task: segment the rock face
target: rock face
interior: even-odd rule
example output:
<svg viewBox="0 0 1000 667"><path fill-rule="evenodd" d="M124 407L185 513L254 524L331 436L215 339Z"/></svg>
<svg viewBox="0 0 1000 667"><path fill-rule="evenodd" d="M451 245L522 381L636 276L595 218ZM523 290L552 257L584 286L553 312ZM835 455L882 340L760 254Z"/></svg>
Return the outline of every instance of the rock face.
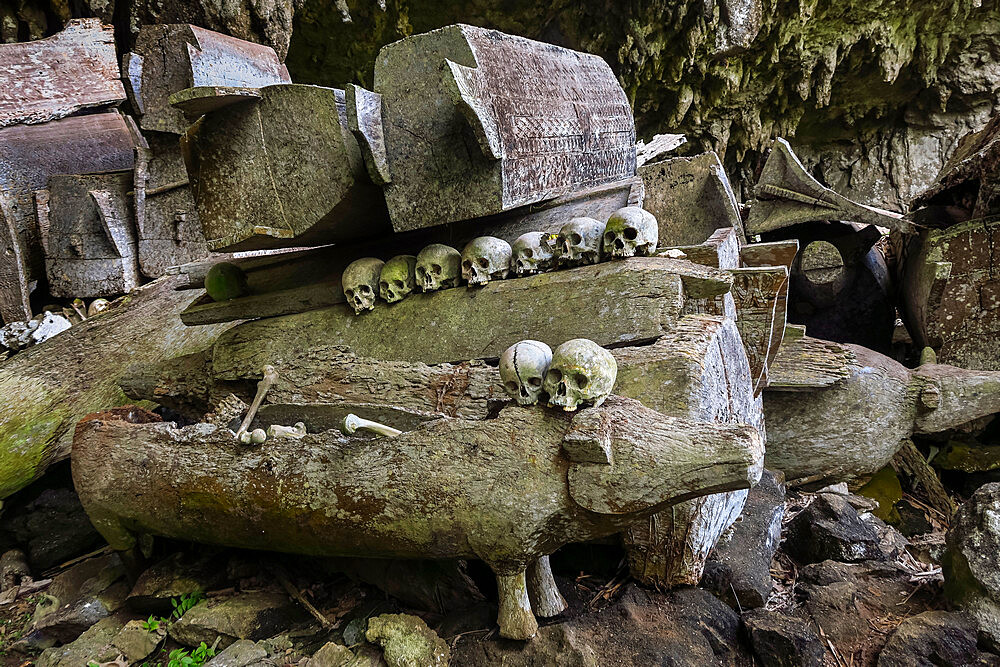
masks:
<svg viewBox="0 0 1000 667"><path fill-rule="evenodd" d="M754 652L763 664L779 667L820 667L823 663L824 647L816 632L799 618L780 612L759 609L748 613L743 616Z"/></svg>
<svg viewBox="0 0 1000 667"><path fill-rule="evenodd" d="M963 615L944 611L929 611L906 619L895 629L879 656L878 667L932 667L938 665L981 665L996 664L996 656L981 654L977 647L975 624Z"/></svg>
<svg viewBox="0 0 1000 667"><path fill-rule="evenodd" d="M392 667L415 667L419 666L436 667L447 667L450 655L448 645L419 617L407 614L383 614L369 621L366 636L369 641L380 644L383 648L385 661Z"/></svg>
<svg viewBox="0 0 1000 667"><path fill-rule="evenodd" d="M953 520L947 536L947 549L942 564L945 580L945 592L950 600L972 616L978 624L980 632L994 648L1000 649L1000 565L997 558L1000 553L1000 482L981 486L970 499L960 507Z"/></svg>
<svg viewBox="0 0 1000 667"><path fill-rule="evenodd" d="M884 557L879 548L879 535L872 525L862 520L857 512L843 495L831 493L822 493L804 510L789 523L785 547L789 554L801 562L814 563L826 560L835 560L845 562L855 562L865 560L878 560Z"/></svg>
<svg viewBox="0 0 1000 667"><path fill-rule="evenodd" d="M179 621L170 626L170 636L179 643L189 646L198 646L201 641L210 646L219 637L219 647L227 647L239 639L250 639L257 640L272 636L304 617L304 613L291 601L285 593L271 590L244 593L229 598L204 602L195 606L185 613Z"/></svg>

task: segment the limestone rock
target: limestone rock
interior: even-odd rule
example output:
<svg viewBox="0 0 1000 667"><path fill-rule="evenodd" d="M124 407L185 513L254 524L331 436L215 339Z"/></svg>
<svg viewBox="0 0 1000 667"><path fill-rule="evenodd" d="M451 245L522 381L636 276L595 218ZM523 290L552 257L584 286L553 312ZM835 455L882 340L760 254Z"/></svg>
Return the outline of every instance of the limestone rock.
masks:
<svg viewBox="0 0 1000 667"><path fill-rule="evenodd" d="M128 596L128 602L131 607L145 612L165 614L171 610L171 600L187 594L207 591L223 586L225 573L221 564L209 563L207 558L195 559L177 553L155 564L143 572L137 579Z"/></svg>
<svg viewBox="0 0 1000 667"><path fill-rule="evenodd" d="M955 515L947 535L947 549L942 564L945 580L945 593L953 603L971 615L979 625L980 632L995 650L1000 650L1000 549L1000 483L990 483L979 488L968 501L961 506Z"/></svg>
<svg viewBox="0 0 1000 667"><path fill-rule="evenodd" d="M169 635L181 645L196 647L202 642L212 645L216 638L220 639L218 646L225 648L239 639L259 640L271 636L304 618L304 613L282 592L274 590L241 593L225 599L213 599L200 603L189 610L175 623L170 626Z"/></svg>
<svg viewBox="0 0 1000 667"><path fill-rule="evenodd" d="M92 661L103 662L115 659L119 654L119 650L110 643L124 627L125 621L123 617L116 615L101 619L72 642L63 646L45 649L34 664L38 667L80 667Z"/></svg>
<svg viewBox="0 0 1000 667"><path fill-rule="evenodd" d="M879 560L884 557L879 547L879 534L870 524L862 520L858 513L845 497L838 494L819 493L810 505L788 523L785 548L789 555L803 563L814 563L830 559L845 562L855 562L863 560Z"/></svg>
<svg viewBox="0 0 1000 667"><path fill-rule="evenodd" d="M714 592L734 608L750 609L764 606L773 585L770 570L771 562L781 538L781 525L784 514L784 502L785 494L784 475L765 469L760 482L751 489L739 520L720 539L707 563L701 585Z"/></svg>
<svg viewBox="0 0 1000 667"><path fill-rule="evenodd" d="M804 623L801 618L777 611L755 609L743 615L743 620L747 628L753 650L762 663L774 667L822 667L825 650L819 636L808 623Z"/></svg>
<svg viewBox="0 0 1000 667"><path fill-rule="evenodd" d="M143 621L133 620L127 623L111 642L114 647L118 649L129 663L139 662L155 651L165 635L165 630L161 628L156 631L150 631L143 627Z"/></svg>
<svg viewBox="0 0 1000 667"><path fill-rule="evenodd" d="M204 667L248 667L267 657L267 651L250 640L242 639L233 643L206 663Z"/></svg>
<svg viewBox="0 0 1000 667"><path fill-rule="evenodd" d="M369 642L378 643L383 647L385 661L392 667L447 667L450 659L450 651L447 644L417 616L405 614L384 614L369 620L366 636Z"/></svg>
<svg viewBox="0 0 1000 667"><path fill-rule="evenodd" d="M903 620L893 632L878 658L878 667L934 667L938 665L994 665L1000 662L996 656L983 654L978 650L975 624L962 614L936 610L925 612Z"/></svg>
<svg viewBox="0 0 1000 667"><path fill-rule="evenodd" d="M26 545L29 564L37 571L49 569L81 554L90 551L101 544L101 539L84 512L76 493L70 488L50 488L42 491L23 504L16 500L6 507L0 526L0 533L5 543Z"/></svg>

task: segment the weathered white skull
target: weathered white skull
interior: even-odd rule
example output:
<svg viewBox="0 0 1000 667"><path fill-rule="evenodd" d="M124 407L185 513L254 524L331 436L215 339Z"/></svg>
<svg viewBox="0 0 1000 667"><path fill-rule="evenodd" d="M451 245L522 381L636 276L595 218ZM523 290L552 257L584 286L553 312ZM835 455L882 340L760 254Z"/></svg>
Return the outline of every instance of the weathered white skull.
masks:
<svg viewBox="0 0 1000 667"><path fill-rule="evenodd" d="M512 248L506 241L493 237L485 236L473 239L465 247L462 253L462 276L470 286L481 286L486 284L492 279L505 279L509 272L512 255Z"/></svg>
<svg viewBox="0 0 1000 667"><path fill-rule="evenodd" d="M342 275L342 287L345 296L357 315L366 310L373 310L378 292L379 278L384 262L375 258L367 257L356 260L346 267Z"/></svg>
<svg viewBox="0 0 1000 667"><path fill-rule="evenodd" d="M499 372L506 391L521 405L533 405L538 402L544 379L549 368L553 354L551 348L544 343L533 340L523 340L507 348L500 358Z"/></svg>
<svg viewBox="0 0 1000 667"><path fill-rule="evenodd" d="M560 407L567 411L574 411L582 405L600 406L611 392L616 380L617 372L617 364L612 354L592 341L580 338L568 341L557 347L553 354L552 361L542 387L549 394L549 404Z"/></svg>
<svg viewBox="0 0 1000 667"><path fill-rule="evenodd" d="M379 293L382 299L389 303L394 303L400 301L415 291L416 284L415 275L416 257L409 255L399 255L393 257L384 264L380 272Z"/></svg>
<svg viewBox="0 0 1000 667"><path fill-rule="evenodd" d="M415 277L418 285L425 292L429 292L458 286L461 273L461 254L455 249L449 246L441 244L432 244L420 251L416 257Z"/></svg>
<svg viewBox="0 0 1000 667"><path fill-rule="evenodd" d="M603 237L603 252L605 257L622 258L637 256L650 256L654 254L658 240L658 226L656 218L649 212L637 206L628 206L615 211L608 220Z"/></svg>
<svg viewBox="0 0 1000 667"><path fill-rule="evenodd" d="M555 251L554 244L556 236L541 232L529 232L518 237L512 245L512 257L511 268L519 277L548 271L555 267Z"/></svg>
<svg viewBox="0 0 1000 667"><path fill-rule="evenodd" d="M557 237L555 249L559 264L563 266L576 266L599 263L601 256L601 243L605 225L595 219L584 217L578 217L571 220L561 228Z"/></svg>

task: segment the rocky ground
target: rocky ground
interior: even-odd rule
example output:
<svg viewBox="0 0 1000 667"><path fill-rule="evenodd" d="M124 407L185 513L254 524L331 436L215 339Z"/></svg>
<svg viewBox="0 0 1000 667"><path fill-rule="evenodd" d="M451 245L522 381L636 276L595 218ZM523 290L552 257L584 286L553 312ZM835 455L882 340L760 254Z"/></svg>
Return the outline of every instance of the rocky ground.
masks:
<svg viewBox="0 0 1000 667"><path fill-rule="evenodd" d="M808 492L786 489L780 478L768 473L752 494L744 514L714 551L701 587L659 591L642 588L629 579L622 549L612 542L570 546L553 555L553 567L570 609L543 624L533 641L517 642L497 637L495 583L483 564L308 558L157 541L135 579L92 529L61 468L8 501L0 525L0 537L8 550L0 561L0 664L75 667L86 665L208 665L212 667L419 665L504 666L590 665L1000 665L999 649L968 615L948 608L942 574L947 521L924 500L908 495L894 504L903 533L876 517L878 502L848 492L844 485Z"/></svg>

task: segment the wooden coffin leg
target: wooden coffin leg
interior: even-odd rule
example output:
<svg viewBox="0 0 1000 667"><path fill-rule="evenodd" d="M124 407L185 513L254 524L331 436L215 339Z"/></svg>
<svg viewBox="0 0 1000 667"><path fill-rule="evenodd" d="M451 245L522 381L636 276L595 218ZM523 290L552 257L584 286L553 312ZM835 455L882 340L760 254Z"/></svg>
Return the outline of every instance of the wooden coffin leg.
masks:
<svg viewBox="0 0 1000 667"><path fill-rule="evenodd" d="M525 640L534 637L538 628L537 622L533 613L527 590L525 569L523 569L513 574L497 574L499 601L498 621L501 636L510 639Z"/></svg>
<svg viewBox="0 0 1000 667"><path fill-rule="evenodd" d="M532 607L537 615L546 618L556 616L567 608L566 602L559 590L551 569L549 556L542 556L530 564L527 570L527 577L528 591Z"/></svg>

